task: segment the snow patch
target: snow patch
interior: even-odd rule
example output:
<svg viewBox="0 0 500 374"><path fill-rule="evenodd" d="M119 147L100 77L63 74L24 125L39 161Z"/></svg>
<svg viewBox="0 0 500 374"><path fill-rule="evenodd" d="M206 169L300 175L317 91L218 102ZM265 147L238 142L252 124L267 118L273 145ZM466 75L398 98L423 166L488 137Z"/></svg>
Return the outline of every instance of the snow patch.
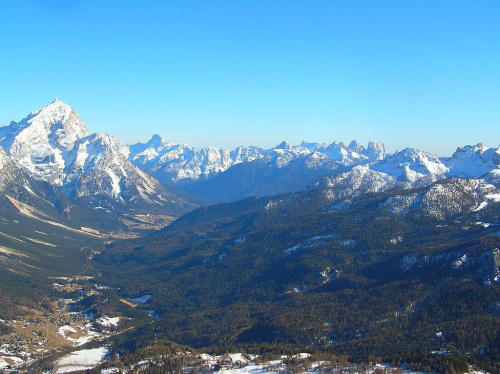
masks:
<svg viewBox="0 0 500 374"><path fill-rule="evenodd" d="M19 252L13 249L6 247L0 245L0 255L1 253L9 255L16 255L14 256L29 258L29 256Z"/></svg>
<svg viewBox="0 0 500 374"><path fill-rule="evenodd" d="M243 363L248 363L249 361L248 359L244 357L241 353L233 353L228 355L229 359L234 363L238 362Z"/></svg>
<svg viewBox="0 0 500 374"><path fill-rule="evenodd" d="M327 234L329 235L315 236L310 239L311 240L315 241L320 240L326 240L330 239L334 237L334 234Z"/></svg>
<svg viewBox="0 0 500 374"><path fill-rule="evenodd" d="M126 299L133 302L134 302L138 304L145 304L152 296L148 294L138 298L132 299Z"/></svg>
<svg viewBox="0 0 500 374"><path fill-rule="evenodd" d="M113 317L103 316L105 317L98 318L96 321L96 323L104 327L110 327L112 326L117 327L118 324L120 320L120 317Z"/></svg>
<svg viewBox="0 0 500 374"><path fill-rule="evenodd" d="M345 246L347 246L353 248L357 245L357 242L353 239L348 239L341 242L341 244Z"/></svg>
<svg viewBox="0 0 500 374"><path fill-rule="evenodd" d="M311 355L308 353L299 353L293 356L295 358L301 359L305 359L310 358Z"/></svg>
<svg viewBox="0 0 500 374"><path fill-rule="evenodd" d="M461 258L457 259L453 264L454 269L455 268L458 268L462 266L467 260L467 256L465 253Z"/></svg>
<svg viewBox="0 0 500 374"><path fill-rule="evenodd" d="M484 201L480 203L480 205L476 208L472 210L472 212L476 212L481 210L487 207L488 206L488 202L486 201Z"/></svg>
<svg viewBox="0 0 500 374"><path fill-rule="evenodd" d="M26 239L30 241L35 243L40 244L47 246L53 247L57 247L57 245L40 240L28 237L23 237Z"/></svg>
<svg viewBox="0 0 500 374"><path fill-rule="evenodd" d="M77 331L72 327L68 325L63 325L65 326L61 326L58 330L57 333L63 337L63 338L67 339L66 334L66 332L75 333L77 333Z"/></svg>
<svg viewBox="0 0 500 374"><path fill-rule="evenodd" d="M493 201L494 202L500 202L500 194L489 194L485 196L485 198Z"/></svg>
<svg viewBox="0 0 500 374"><path fill-rule="evenodd" d="M82 370L88 370L93 368L98 365L104 361L109 351L109 347L101 347L99 348L81 350L75 351L68 355L63 357L55 362L55 366L56 368L54 372L56 374L68 373L73 371Z"/></svg>
<svg viewBox="0 0 500 374"><path fill-rule="evenodd" d="M433 354L442 355L448 355L449 353L448 351L443 349L444 350L438 350L430 352Z"/></svg>
<svg viewBox="0 0 500 374"><path fill-rule="evenodd" d="M400 242L402 242L403 238L402 236L398 236L398 237L393 238L390 240L391 244L395 245Z"/></svg>
<svg viewBox="0 0 500 374"><path fill-rule="evenodd" d="M112 368L105 368L101 369L100 374L117 374L122 372L121 369L114 367L110 367Z"/></svg>
<svg viewBox="0 0 500 374"><path fill-rule="evenodd" d="M301 245L299 244L296 245L285 250L285 254L288 255L289 255L295 252L299 249Z"/></svg>
<svg viewBox="0 0 500 374"><path fill-rule="evenodd" d="M237 238L234 242L234 244L238 244L243 242L247 240L248 237L247 236L243 236L245 237Z"/></svg>

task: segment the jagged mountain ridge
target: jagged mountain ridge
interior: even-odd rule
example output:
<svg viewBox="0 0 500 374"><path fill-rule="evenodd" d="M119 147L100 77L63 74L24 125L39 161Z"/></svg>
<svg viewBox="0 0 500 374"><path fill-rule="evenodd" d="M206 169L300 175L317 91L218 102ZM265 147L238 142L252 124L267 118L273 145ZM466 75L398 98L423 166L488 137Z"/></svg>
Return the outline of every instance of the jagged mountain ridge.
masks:
<svg viewBox="0 0 500 374"><path fill-rule="evenodd" d="M232 151L225 149L208 148L198 149L182 143L169 143L158 135L154 135L152 139L145 144L139 143L131 146L130 161L139 167L153 174L157 179L166 184L178 187L191 194L210 202L228 202L255 195L259 196L298 191L324 177L333 175L354 165L370 163L384 158L385 149L382 143L368 143L368 149L354 141L347 146L342 143L323 144L302 142L299 146L292 146L284 141L275 147L267 150L253 146L247 147L239 147Z"/></svg>
<svg viewBox="0 0 500 374"><path fill-rule="evenodd" d="M196 149L185 144L171 144L156 134L148 143L132 145L129 160L144 170L151 172L164 183L177 186L194 195L210 201L227 202L254 195L262 196L301 190L323 178L323 183L335 186L337 190L348 189L342 196L356 195L399 188L407 189L426 186L438 180L454 177L465 178L482 178L496 184L500 179L500 148L488 148L481 144L460 148L450 157L440 158L429 153L409 148L391 154L386 152L383 144L370 142L366 148L354 141L347 146L342 143L323 144L302 142L299 146L292 146L285 142L271 149L266 150L255 147L239 147L233 151L213 148Z"/></svg>
<svg viewBox="0 0 500 374"><path fill-rule="evenodd" d="M441 181L453 178L473 179L480 182L484 191L492 191L500 186L500 148L489 148L480 144L474 147L468 146L458 149L451 157L440 159L426 152L422 152L412 149L407 149L388 156L383 160L367 165L356 165L350 170L324 179L316 183L315 187L325 187L329 189L329 195L332 200L340 201L364 194L400 190L406 190L428 186L437 181Z"/></svg>
<svg viewBox="0 0 500 374"><path fill-rule="evenodd" d="M184 185L190 184L199 180L206 180L239 164L251 162L257 160L263 160L265 164L278 168L284 167L292 161L302 157L314 155L315 159L322 159L326 162L333 160L344 166L370 162L383 158L386 152L382 143L369 143L367 149L353 141L348 147L342 143L333 143L329 145L316 143L303 143L297 146L292 146L285 141L273 148L267 150L253 146L245 147L241 146L231 151L227 149L219 149L212 147L198 149L183 143L169 143L163 138L155 134L147 143L138 143L131 146L129 159L136 165L150 172L164 183L171 185L179 184Z"/></svg>

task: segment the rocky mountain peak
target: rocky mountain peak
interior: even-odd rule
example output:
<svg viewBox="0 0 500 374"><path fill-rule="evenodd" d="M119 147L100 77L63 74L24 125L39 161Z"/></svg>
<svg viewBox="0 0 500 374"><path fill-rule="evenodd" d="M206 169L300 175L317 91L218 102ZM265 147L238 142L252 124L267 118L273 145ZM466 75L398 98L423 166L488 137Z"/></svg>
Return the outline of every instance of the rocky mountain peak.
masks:
<svg viewBox="0 0 500 374"><path fill-rule="evenodd" d="M368 147L366 151L366 154L369 158L377 160L381 160L385 157L386 153L384 144L380 142L375 143L373 142L368 142Z"/></svg>
<svg viewBox="0 0 500 374"><path fill-rule="evenodd" d="M352 140L348 147L349 149L358 153L364 152L365 148L355 140Z"/></svg>
<svg viewBox="0 0 500 374"><path fill-rule="evenodd" d="M432 181L445 177L443 176L448 172L448 168L442 163L440 159L430 153L417 150L413 148L407 148L401 151L385 157L385 159L373 165L372 169L378 171L394 176L398 179L411 180L421 178L418 176L430 176ZM408 178L411 174L412 178Z"/></svg>
<svg viewBox="0 0 500 374"><path fill-rule="evenodd" d="M0 145L2 145L8 154L19 157L23 151L21 145L30 145L37 148L49 145L61 149L67 149L72 147L76 140L88 136L90 133L88 128L78 115L73 108L56 98L52 103L42 108L32 112L26 117L18 122L13 121L7 126L0 128Z"/></svg>
<svg viewBox="0 0 500 374"><path fill-rule="evenodd" d="M277 149L290 149L291 147L289 143L285 141L282 142L274 148Z"/></svg>
<svg viewBox="0 0 500 374"><path fill-rule="evenodd" d="M168 144L167 140L157 134L154 134L151 139L147 142L148 145L153 146L157 146L164 145Z"/></svg>
<svg viewBox="0 0 500 374"><path fill-rule="evenodd" d="M76 143L90 134L88 128L78 115L73 108L56 98L51 104L32 112L25 118L18 122L13 122L8 126L0 128L0 144L8 155L15 159L23 167L27 169L37 178L58 185L62 185L64 177L65 159L66 153L74 148Z"/></svg>

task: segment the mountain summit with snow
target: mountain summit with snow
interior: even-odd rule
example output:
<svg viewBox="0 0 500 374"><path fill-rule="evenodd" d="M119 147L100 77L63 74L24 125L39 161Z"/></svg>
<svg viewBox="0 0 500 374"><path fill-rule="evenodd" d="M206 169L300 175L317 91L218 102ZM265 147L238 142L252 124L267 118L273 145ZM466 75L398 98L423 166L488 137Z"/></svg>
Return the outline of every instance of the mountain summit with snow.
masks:
<svg viewBox="0 0 500 374"><path fill-rule="evenodd" d="M33 112L19 122L13 122L8 126L0 128L0 145L11 159L37 179L59 187L69 199L78 199L92 205L100 207L104 204L105 208L111 211L120 208L146 209L147 212L156 211L166 214L178 215L196 206L174 191L159 183L155 178L141 170L128 161L129 147L108 134L92 134L73 108L57 99L49 105Z"/></svg>
<svg viewBox="0 0 500 374"><path fill-rule="evenodd" d="M61 186L65 181L68 154L79 140L90 135L88 128L72 108L56 98L51 104L35 111L19 122L12 122L9 126L0 128L0 146L23 167L27 169L39 179Z"/></svg>
<svg viewBox="0 0 500 374"><path fill-rule="evenodd" d="M474 146L469 145L456 150L451 157L442 159L449 170L449 175L459 177L470 177L477 178L493 172L494 175L500 168L500 147L494 148L487 147L480 143Z"/></svg>

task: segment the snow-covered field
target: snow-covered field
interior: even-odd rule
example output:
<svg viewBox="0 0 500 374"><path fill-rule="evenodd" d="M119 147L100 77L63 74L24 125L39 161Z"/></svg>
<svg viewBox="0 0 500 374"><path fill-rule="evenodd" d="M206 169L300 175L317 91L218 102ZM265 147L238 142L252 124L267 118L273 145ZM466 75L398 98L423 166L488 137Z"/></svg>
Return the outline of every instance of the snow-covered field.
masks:
<svg viewBox="0 0 500 374"><path fill-rule="evenodd" d="M96 323L104 327L110 327L112 326L117 327L118 324L120 320L120 317L113 317L103 316L105 317L98 318L96 321Z"/></svg>
<svg viewBox="0 0 500 374"><path fill-rule="evenodd" d="M80 346L89 342L102 336L102 334L96 332L91 322L79 327L79 331L72 327L67 325L60 327L57 332L61 336L68 341L72 343L76 346Z"/></svg>
<svg viewBox="0 0 500 374"><path fill-rule="evenodd" d="M8 355L10 356L0 356L0 371L3 372L2 370L4 370L10 367L16 367L22 365L23 361L23 360L18 357Z"/></svg>
<svg viewBox="0 0 500 374"><path fill-rule="evenodd" d="M55 369L54 373L59 374L66 373L78 370L86 370L91 369L104 361L109 351L109 347L102 347L98 348L82 350L75 351L68 355L63 357L55 362Z"/></svg>

